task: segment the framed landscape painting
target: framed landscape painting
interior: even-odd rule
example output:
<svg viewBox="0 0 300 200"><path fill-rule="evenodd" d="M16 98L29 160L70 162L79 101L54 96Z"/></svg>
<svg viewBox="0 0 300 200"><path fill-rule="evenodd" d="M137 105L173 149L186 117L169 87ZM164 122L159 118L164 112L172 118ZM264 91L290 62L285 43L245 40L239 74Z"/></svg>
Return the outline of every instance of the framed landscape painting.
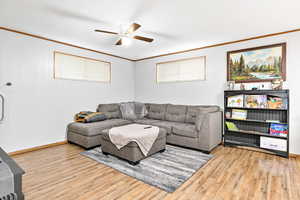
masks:
<svg viewBox="0 0 300 200"><path fill-rule="evenodd" d="M271 45L240 50L227 52L227 81L244 82L250 82L271 81L275 79L281 79L286 80L286 43L277 44Z"/></svg>

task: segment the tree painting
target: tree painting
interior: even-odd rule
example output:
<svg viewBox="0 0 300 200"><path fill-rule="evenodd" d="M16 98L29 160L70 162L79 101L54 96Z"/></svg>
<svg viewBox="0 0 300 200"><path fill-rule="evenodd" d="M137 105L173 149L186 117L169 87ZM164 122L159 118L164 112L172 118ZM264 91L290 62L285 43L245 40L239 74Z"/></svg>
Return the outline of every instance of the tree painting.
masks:
<svg viewBox="0 0 300 200"><path fill-rule="evenodd" d="M241 82L267 81L277 79L285 79L285 44L277 44L279 45L274 45L262 47L248 49L228 52L228 80L232 81Z"/></svg>

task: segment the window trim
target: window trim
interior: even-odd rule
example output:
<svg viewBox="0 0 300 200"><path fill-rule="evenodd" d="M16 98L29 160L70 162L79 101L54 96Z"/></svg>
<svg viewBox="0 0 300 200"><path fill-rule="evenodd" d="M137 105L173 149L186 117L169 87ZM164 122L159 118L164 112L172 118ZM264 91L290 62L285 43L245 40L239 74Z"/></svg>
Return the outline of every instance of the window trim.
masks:
<svg viewBox="0 0 300 200"><path fill-rule="evenodd" d="M189 82L201 81L205 81L207 80L207 76L206 61L206 56L194 56L196 57L192 57L179 59L168 61L156 63L156 82L157 84L172 83ZM191 80L183 80L171 81L159 82L158 79L158 65L162 64L171 63L175 62L189 60L196 59L198 58L204 58L204 79L202 80L203 79Z"/></svg>
<svg viewBox="0 0 300 200"><path fill-rule="evenodd" d="M111 83L112 74L111 63L111 62L106 61L98 59L90 58L91 57L80 56L72 54L59 51L54 51L53 54L53 79L56 80L63 80L80 81L96 82L101 83ZM109 64L109 81L98 81L94 80L76 79L64 78L56 77L55 71L56 67L56 63L55 60L56 54L61 54L74 57L80 58L88 60L103 62Z"/></svg>

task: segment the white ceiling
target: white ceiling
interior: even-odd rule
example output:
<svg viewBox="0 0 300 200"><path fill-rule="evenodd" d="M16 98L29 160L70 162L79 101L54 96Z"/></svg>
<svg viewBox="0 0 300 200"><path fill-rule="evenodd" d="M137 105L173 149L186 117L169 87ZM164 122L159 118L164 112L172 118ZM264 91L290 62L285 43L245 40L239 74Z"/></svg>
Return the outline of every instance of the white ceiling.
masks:
<svg viewBox="0 0 300 200"><path fill-rule="evenodd" d="M133 59L138 59L165 53L224 42L255 36L300 28L300 0L294 0L173 0L0 0L0 26L14 29L82 46ZM150 44L140 41L134 41L128 46L118 46L112 45L118 40L116 36L93 32L95 28L118 32L121 24L125 25L133 22L143 25L135 34L155 38L154 42Z"/></svg>

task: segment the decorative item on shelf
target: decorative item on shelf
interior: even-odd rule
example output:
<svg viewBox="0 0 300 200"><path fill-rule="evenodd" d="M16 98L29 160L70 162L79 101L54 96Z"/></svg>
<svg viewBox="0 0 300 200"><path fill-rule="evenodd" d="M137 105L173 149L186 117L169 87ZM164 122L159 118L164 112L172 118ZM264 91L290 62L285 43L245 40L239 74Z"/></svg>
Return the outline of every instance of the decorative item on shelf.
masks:
<svg viewBox="0 0 300 200"><path fill-rule="evenodd" d="M246 49L238 50L227 52L227 81L246 82L253 82L270 81L276 79L286 79L286 43L279 43L281 44L276 44Z"/></svg>
<svg viewBox="0 0 300 200"><path fill-rule="evenodd" d="M245 86L242 82L240 85L240 90L245 90Z"/></svg>
<svg viewBox="0 0 300 200"><path fill-rule="evenodd" d="M245 107L250 108L267 108L267 95L245 95Z"/></svg>
<svg viewBox="0 0 300 200"><path fill-rule="evenodd" d="M227 119L231 118L231 112L227 111L225 114L225 116Z"/></svg>
<svg viewBox="0 0 300 200"><path fill-rule="evenodd" d="M233 119L242 120L246 120L247 118L247 110L236 109L232 109L232 114L231 118Z"/></svg>
<svg viewBox="0 0 300 200"><path fill-rule="evenodd" d="M260 139L260 147L264 149L271 149L277 151L286 152L286 157L289 157L287 156L288 154L287 143L286 139L273 138L269 137L265 137L261 136Z"/></svg>
<svg viewBox="0 0 300 200"><path fill-rule="evenodd" d="M288 126L285 124L276 124L272 123L270 126L270 135L276 136L287 137L288 132L287 129L288 131Z"/></svg>
<svg viewBox="0 0 300 200"><path fill-rule="evenodd" d="M227 101L228 103L228 105L226 106L231 107L243 107L244 101L244 95L235 95L237 96L232 96L228 97Z"/></svg>
<svg viewBox="0 0 300 200"><path fill-rule="evenodd" d="M281 79L274 79L276 80L272 80L272 89L275 90L282 90L283 88L283 80Z"/></svg>
<svg viewBox="0 0 300 200"><path fill-rule="evenodd" d="M227 81L227 86L228 90L234 90L235 85L235 81Z"/></svg>

